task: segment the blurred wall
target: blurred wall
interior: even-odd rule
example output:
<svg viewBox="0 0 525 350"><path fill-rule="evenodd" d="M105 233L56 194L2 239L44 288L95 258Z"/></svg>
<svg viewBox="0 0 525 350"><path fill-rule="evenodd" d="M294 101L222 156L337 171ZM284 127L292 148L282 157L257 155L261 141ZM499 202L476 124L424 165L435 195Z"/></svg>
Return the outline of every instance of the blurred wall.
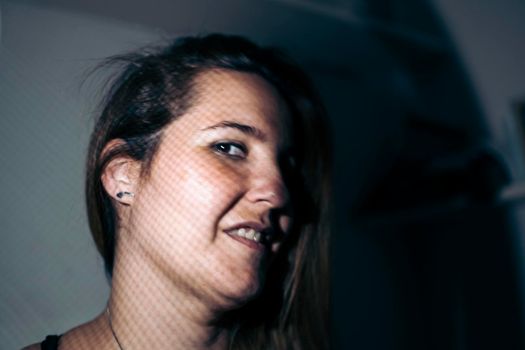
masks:
<svg viewBox="0 0 525 350"><path fill-rule="evenodd" d="M1 6L2 38L0 50L0 160L2 167L0 178L2 197L0 203L0 348L15 349L42 339L47 334L61 333L92 318L103 309L108 293L102 262L92 242L86 220L83 191L83 170L88 138L92 124L92 113L96 105L98 87L95 79L89 80L82 86L87 70L95 65L101 58L158 39L158 34L145 28L69 12L35 6L3 2Z"/></svg>
<svg viewBox="0 0 525 350"><path fill-rule="evenodd" d="M489 132L486 142L500 151L506 158L507 163L517 180L523 181L525 177L525 157L520 145L516 145L517 138L523 138L523 135L517 135L515 130L521 128L516 119L516 103L525 101L525 47L525 24L525 2L518 0L490 1L476 1L432 0L433 4L453 42L464 70L474 89L483 114L481 117L485 119Z"/></svg>

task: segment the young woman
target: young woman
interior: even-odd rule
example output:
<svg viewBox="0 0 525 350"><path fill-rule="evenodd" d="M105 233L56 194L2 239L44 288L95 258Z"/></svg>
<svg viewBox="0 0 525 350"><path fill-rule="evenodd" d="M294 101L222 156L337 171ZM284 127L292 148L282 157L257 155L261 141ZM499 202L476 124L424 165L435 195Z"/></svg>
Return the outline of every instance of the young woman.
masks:
<svg viewBox="0 0 525 350"><path fill-rule="evenodd" d="M320 349L328 348L328 242L329 151L324 110L309 80L297 66L276 50L258 47L242 37L217 35L182 38L165 47L110 58L109 63L123 66L120 75L113 81L92 135L88 154L86 188L88 212L91 230L111 281L111 292L107 307L97 318L59 336L50 336L41 344L34 344L30 349Z"/></svg>

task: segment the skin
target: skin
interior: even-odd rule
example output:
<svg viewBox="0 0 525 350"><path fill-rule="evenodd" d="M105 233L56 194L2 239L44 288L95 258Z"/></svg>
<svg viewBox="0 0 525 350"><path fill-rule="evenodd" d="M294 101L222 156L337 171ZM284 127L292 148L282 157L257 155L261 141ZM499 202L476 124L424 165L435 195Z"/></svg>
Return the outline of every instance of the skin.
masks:
<svg viewBox="0 0 525 350"><path fill-rule="evenodd" d="M290 139L286 122L289 118L286 106L276 90L262 78L253 74L223 70L211 70L196 77L196 100L186 114L167 126L148 177L141 177L140 164L126 158L115 159L109 165L102 178L105 189L115 200L120 219L111 294L108 302L113 327L124 349L223 349L227 348L229 332L217 324L224 312L240 307L255 297L262 288L267 267L281 243L275 242L264 249L256 249L234 239L227 233L230 228L245 222L251 222L287 234L291 220L288 193L278 161L288 151ZM95 319L68 332L61 338L60 349L118 349L105 312ZM115 197L119 191L134 192L134 196ZM111 147L120 140L115 140L105 148Z"/></svg>

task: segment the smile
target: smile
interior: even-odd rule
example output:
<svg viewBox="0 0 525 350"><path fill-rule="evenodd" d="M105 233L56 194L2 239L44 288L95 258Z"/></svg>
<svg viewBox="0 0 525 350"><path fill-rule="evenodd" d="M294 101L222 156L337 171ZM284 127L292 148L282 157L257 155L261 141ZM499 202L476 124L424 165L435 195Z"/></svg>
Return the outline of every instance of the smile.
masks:
<svg viewBox="0 0 525 350"><path fill-rule="evenodd" d="M272 233L273 231L269 228L253 222L248 223L240 224L232 228L224 231L228 236L241 243L251 248L258 250L263 251L267 249L271 243L272 239Z"/></svg>
<svg viewBox="0 0 525 350"><path fill-rule="evenodd" d="M260 242L263 237L262 233L251 228L238 228L240 229L233 230L229 232L232 236L233 235L255 241L256 242Z"/></svg>

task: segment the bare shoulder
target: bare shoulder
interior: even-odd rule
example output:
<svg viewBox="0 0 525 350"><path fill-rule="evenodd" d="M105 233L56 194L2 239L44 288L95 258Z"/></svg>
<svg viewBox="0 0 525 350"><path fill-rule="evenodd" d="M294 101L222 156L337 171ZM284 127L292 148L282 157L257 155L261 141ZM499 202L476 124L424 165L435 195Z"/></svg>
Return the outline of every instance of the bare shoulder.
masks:
<svg viewBox="0 0 525 350"><path fill-rule="evenodd" d="M108 335L105 325L105 315L103 314L89 322L72 329L64 334L60 339L59 348L61 350L73 349L77 350L100 349L100 350L107 349L111 349L111 334Z"/></svg>
<svg viewBox="0 0 525 350"><path fill-rule="evenodd" d="M40 343L36 343L25 347L22 349L20 350L41 350L41 348Z"/></svg>
<svg viewBox="0 0 525 350"><path fill-rule="evenodd" d="M111 348L110 344L111 336L109 338L104 326L104 316L102 315L84 324L78 326L64 333L60 338L58 345L58 349L63 350L73 349L78 350L84 350L98 349L102 350ZM20 350L41 350L41 343L36 343L25 347Z"/></svg>

